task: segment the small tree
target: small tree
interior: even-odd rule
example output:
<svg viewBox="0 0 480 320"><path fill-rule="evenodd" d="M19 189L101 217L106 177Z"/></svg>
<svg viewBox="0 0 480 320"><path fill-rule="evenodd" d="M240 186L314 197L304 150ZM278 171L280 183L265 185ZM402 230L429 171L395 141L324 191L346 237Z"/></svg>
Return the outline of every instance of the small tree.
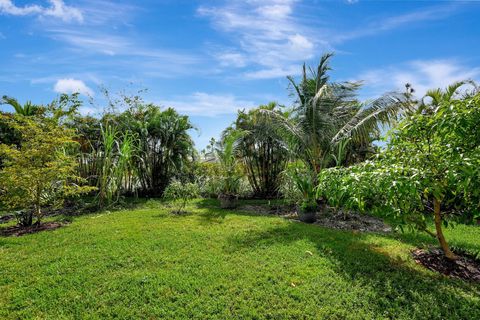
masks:
<svg viewBox="0 0 480 320"><path fill-rule="evenodd" d="M74 143L74 132L59 124L56 120L50 118L1 115L1 120L20 135L20 145L14 145L0 144L0 155L4 160L2 169L0 173L0 197L3 203L10 209L26 209L24 213L19 216L20 225L31 226L35 215L38 224L42 221L42 207L48 204L59 204L66 197L90 191L91 187L81 187L74 183L80 181L76 174L76 167L77 163L74 157L67 152Z"/></svg>
<svg viewBox="0 0 480 320"><path fill-rule="evenodd" d="M377 161L343 169L331 169L319 175L319 195L329 198L341 198L344 205L363 210L369 202L375 201L374 205L382 205L392 208L395 213L402 218L402 222L415 225L419 229L436 237L447 258L452 259L457 258L449 246L443 232L443 226L448 226L448 221L458 216L471 216L470 211L479 211L480 204L480 123L480 93L460 100L442 101L433 108L426 108L403 121L391 135L387 149L379 157ZM429 231L427 222L429 217L434 219L435 232ZM454 207L460 203L461 210ZM333 187L340 184L341 188Z"/></svg>
<svg viewBox="0 0 480 320"><path fill-rule="evenodd" d="M164 192L164 198L171 201L175 206L174 214L175 213L179 214L183 213L186 206L189 201L198 197L199 195L199 189L197 185L193 183L183 183L174 179L167 187Z"/></svg>
<svg viewBox="0 0 480 320"><path fill-rule="evenodd" d="M384 162L403 166L405 171L412 174L411 179L419 186L418 190L426 201L433 204L432 208L436 233L439 242L446 256L452 260L456 257L451 251L442 231L442 225L447 225L448 215L442 209L454 202L456 198L461 198L465 202L471 201L471 190L477 189L480 176L480 134L478 130L480 126L480 94L475 97L449 102L442 102L437 108L412 116L408 121L404 122L393 136L385 157Z"/></svg>

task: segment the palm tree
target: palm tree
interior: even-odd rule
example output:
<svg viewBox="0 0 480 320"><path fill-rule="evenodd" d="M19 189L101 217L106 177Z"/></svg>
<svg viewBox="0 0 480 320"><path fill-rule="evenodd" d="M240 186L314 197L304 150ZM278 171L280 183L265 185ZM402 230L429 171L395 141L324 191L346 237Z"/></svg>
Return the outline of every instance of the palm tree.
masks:
<svg viewBox="0 0 480 320"><path fill-rule="evenodd" d="M443 90L439 88L435 89L428 90L422 99L419 104L419 111L422 112L438 107L442 102L450 102L456 98L460 94L459 89L465 85L469 85L473 87L473 91L464 91L463 96L464 97L460 96L460 98L465 98L465 96L474 95L480 91L480 87L472 80L465 80L459 81L453 83Z"/></svg>
<svg viewBox="0 0 480 320"><path fill-rule="evenodd" d="M223 179L222 194L226 196L236 196L238 192L240 179L241 178L238 171L237 163L240 147L240 142L245 133L244 131L231 128L228 128L223 132L221 141L216 144L213 149L213 156L220 165L222 169Z"/></svg>
<svg viewBox="0 0 480 320"><path fill-rule="evenodd" d="M239 142L238 155L241 160L246 174L255 196L261 198L268 198L277 197L279 192L281 175L285 168L288 158L288 150L286 145L281 136L263 111L264 110L277 113L281 116L288 116L281 111L276 103L272 102L267 105L263 105L248 111L239 111L237 118L234 124L235 129L241 130L245 133L239 137Z"/></svg>
<svg viewBox="0 0 480 320"><path fill-rule="evenodd" d="M329 63L332 53L323 55L316 70L310 68L308 74L305 65L303 66L302 79L298 84L293 77L287 77L297 98L290 118L281 117L269 111L271 118L277 120L289 143L290 149L294 156L299 157L310 167L312 174L316 175L325 167L333 163L332 155L338 152L338 147L345 148L345 140L350 140L359 145L371 144L372 139L379 135L383 126L391 124L398 120L402 113L413 110L414 104L409 93L390 93L370 102L362 103L356 98L358 90L362 84L358 82L331 82L328 73L331 69Z"/></svg>
<svg viewBox="0 0 480 320"><path fill-rule="evenodd" d="M124 130L129 130L135 133L139 140L138 153L136 158L137 164L137 174L141 188L141 192L153 196L161 196L172 178L182 172L188 162L194 159L194 143L189 134L188 131L196 128L191 123L188 116L180 115L172 107L162 111L158 106L152 105L141 105L129 109L122 114L118 120L124 125Z"/></svg>
<svg viewBox="0 0 480 320"><path fill-rule="evenodd" d="M3 96L2 100L0 104L7 104L13 107L15 111L15 113L25 116L32 116L36 114L39 111L40 107L31 103L31 101L27 101L23 106L14 98L13 97Z"/></svg>
<svg viewBox="0 0 480 320"><path fill-rule="evenodd" d="M242 177L238 169L239 150L241 146L240 142L246 133L245 131L240 130L229 127L222 133L221 141L216 142L212 138L211 145L207 148L208 150L206 156L219 164L221 172L221 183L220 192L218 196L222 208L231 209L236 207L241 180Z"/></svg>

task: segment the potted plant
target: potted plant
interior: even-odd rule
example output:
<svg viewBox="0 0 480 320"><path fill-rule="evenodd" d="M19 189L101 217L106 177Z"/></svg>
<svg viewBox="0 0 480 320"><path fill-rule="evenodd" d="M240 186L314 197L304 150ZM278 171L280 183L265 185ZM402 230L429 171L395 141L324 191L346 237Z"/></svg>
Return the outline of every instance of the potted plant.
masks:
<svg viewBox="0 0 480 320"><path fill-rule="evenodd" d="M224 133L221 142L217 143L215 147L212 146L212 152L214 156L214 160L218 162L221 168L222 175L221 176L221 187L219 191L218 200L219 198L221 208L230 209L236 208L238 203L238 196L240 185L241 176L238 171L237 162L237 155L238 141L244 135L243 131L235 130L227 130Z"/></svg>
<svg viewBox="0 0 480 320"><path fill-rule="evenodd" d="M240 177L233 175L227 174L223 178L222 187L221 191L218 196L218 198L220 201L220 207L224 209L233 209L237 207L238 203L238 195L239 183Z"/></svg>
<svg viewBox="0 0 480 320"><path fill-rule="evenodd" d="M318 210L318 206L315 200L304 200L300 205L298 209L298 212L299 220L306 223L314 223L316 220L316 214Z"/></svg>
<svg viewBox="0 0 480 320"><path fill-rule="evenodd" d="M316 198L315 185L315 181L313 172L304 165L298 163L294 163L288 167L289 175L301 195L300 199L297 200L297 213L300 221L308 223L312 223L316 221L316 214L319 207Z"/></svg>

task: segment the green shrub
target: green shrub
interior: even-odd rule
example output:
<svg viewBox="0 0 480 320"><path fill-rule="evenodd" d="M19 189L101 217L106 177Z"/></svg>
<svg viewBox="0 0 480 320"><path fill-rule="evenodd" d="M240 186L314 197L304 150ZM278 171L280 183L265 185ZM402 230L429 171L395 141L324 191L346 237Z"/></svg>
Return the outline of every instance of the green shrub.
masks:
<svg viewBox="0 0 480 320"><path fill-rule="evenodd" d="M219 164L215 162L200 162L197 166L195 174L197 183L199 188L199 192L202 197L209 198L217 198L220 192L221 188L221 168Z"/></svg>
<svg viewBox="0 0 480 320"><path fill-rule="evenodd" d="M444 101L432 108L423 109L403 121L391 134L389 143L385 151L374 161L344 169L333 169L325 170L319 176L318 196L323 196L335 205L341 205L362 210L371 207L391 208L388 212L393 213L400 218L400 222L414 227L436 237L447 257L454 259L455 255L451 251L443 234L442 227L459 218L465 219L474 219L480 205L480 134L478 130L480 115L480 94L460 100ZM435 233L428 230L428 221L434 221Z"/></svg>
<svg viewBox="0 0 480 320"><path fill-rule="evenodd" d="M189 201L198 197L199 195L199 188L197 184L191 183L183 183L179 181L175 180L169 184L165 190L164 195L164 199L171 201L175 208L173 212L178 214L183 213L186 206Z"/></svg>

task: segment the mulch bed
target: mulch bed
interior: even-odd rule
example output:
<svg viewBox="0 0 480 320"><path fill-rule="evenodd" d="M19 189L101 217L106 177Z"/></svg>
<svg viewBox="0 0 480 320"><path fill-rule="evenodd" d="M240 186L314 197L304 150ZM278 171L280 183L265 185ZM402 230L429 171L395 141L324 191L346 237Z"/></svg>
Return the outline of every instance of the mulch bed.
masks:
<svg viewBox="0 0 480 320"><path fill-rule="evenodd" d="M15 218L14 215L8 214L9 215L4 215L0 217L0 224L6 223Z"/></svg>
<svg viewBox="0 0 480 320"><path fill-rule="evenodd" d="M387 233L392 231L391 227L383 222L383 220L369 215L359 213L345 212L341 210L335 211L325 209L324 212L317 214L317 220L314 224L320 225L325 227L342 230L351 230L363 232L376 232Z"/></svg>
<svg viewBox="0 0 480 320"><path fill-rule="evenodd" d="M443 251L439 249L430 249L426 250L422 249L415 249L412 253L413 258L416 262L433 271L435 271L451 277L457 278L469 281L473 281L480 282L480 261L468 256L462 255L458 255L458 260L451 260L445 257Z"/></svg>
<svg viewBox="0 0 480 320"><path fill-rule="evenodd" d="M257 214L268 215L277 215L284 216L295 213L295 206L289 205L253 205L247 204L249 205L243 205L238 208L240 210L249 212Z"/></svg>
<svg viewBox="0 0 480 320"><path fill-rule="evenodd" d="M35 225L28 227L18 226L18 225L0 229L0 236L8 237L11 236L20 236L39 232L43 231L54 230L61 227L66 225L68 223L62 222L46 222L39 225Z"/></svg>
<svg viewBox="0 0 480 320"><path fill-rule="evenodd" d="M324 206L316 216L317 220L313 225L319 225L324 227L342 230L351 230L363 232L376 232L387 233L392 231L392 228L381 219L364 214L353 212L348 212L341 210L337 210ZM238 209L256 214L271 215L278 215L288 219L298 220L297 210L295 206L289 205L243 205Z"/></svg>

